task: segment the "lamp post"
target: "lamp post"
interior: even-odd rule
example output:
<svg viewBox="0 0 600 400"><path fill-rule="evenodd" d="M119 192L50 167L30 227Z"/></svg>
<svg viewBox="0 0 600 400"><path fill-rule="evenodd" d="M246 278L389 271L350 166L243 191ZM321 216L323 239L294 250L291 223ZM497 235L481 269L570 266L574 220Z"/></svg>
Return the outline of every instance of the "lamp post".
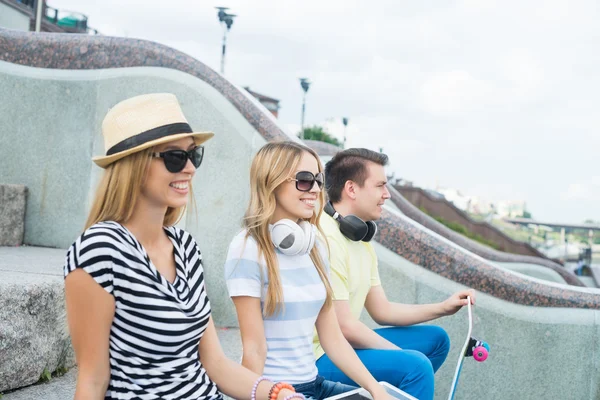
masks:
<svg viewBox="0 0 600 400"><path fill-rule="evenodd" d="M302 105L301 124L301 130L300 137L303 141L304 139L304 128L305 112L306 94L309 89L311 82L306 78L300 78L300 83L303 90L303 101Z"/></svg>
<svg viewBox="0 0 600 400"><path fill-rule="evenodd" d="M41 28L42 18L44 6L44 0L36 0L34 1L35 17L35 24L34 31L37 32L41 32Z"/></svg>
<svg viewBox="0 0 600 400"><path fill-rule="evenodd" d="M223 34L222 49L221 66L220 70L221 74L224 74L226 47L227 34L229 31L233 23L233 18L237 15L227 13L228 7L215 7L219 10L218 13L218 17L220 22L223 26L224 31Z"/></svg>
<svg viewBox="0 0 600 400"><path fill-rule="evenodd" d="M346 133L347 127L349 120L347 117L343 117L342 120L344 126L343 143L343 147L345 150L346 146L347 137Z"/></svg>

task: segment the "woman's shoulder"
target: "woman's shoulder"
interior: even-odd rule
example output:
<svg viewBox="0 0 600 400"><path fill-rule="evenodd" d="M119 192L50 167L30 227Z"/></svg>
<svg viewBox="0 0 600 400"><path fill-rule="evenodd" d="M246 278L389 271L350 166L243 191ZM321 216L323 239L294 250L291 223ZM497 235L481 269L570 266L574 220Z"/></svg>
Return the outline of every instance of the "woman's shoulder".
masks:
<svg viewBox="0 0 600 400"><path fill-rule="evenodd" d="M183 229L173 225L174 226L168 226L164 227L164 228L168 235L174 237L176 240L185 244L188 246L197 245L197 243L191 233Z"/></svg>
<svg viewBox="0 0 600 400"><path fill-rule="evenodd" d="M132 244L127 230L119 223L114 221L102 221L94 224L89 227L77 238L76 243L84 247L90 245L97 247L101 247L104 245L108 245L125 244L130 245Z"/></svg>
<svg viewBox="0 0 600 400"><path fill-rule="evenodd" d="M228 258L256 258L258 254L258 245L255 239L250 235L249 235L247 230L243 229L234 236L229 245Z"/></svg>
<svg viewBox="0 0 600 400"><path fill-rule="evenodd" d="M113 221L103 221L94 224L86 229L74 242L67 251L64 268L64 277L78 268L81 268L93 275L94 279L100 283L110 292L112 292L112 280L113 268L117 265L122 264L123 257L127 258L133 253L132 248L133 244L126 231L123 226Z"/></svg>
<svg viewBox="0 0 600 400"><path fill-rule="evenodd" d="M242 243L249 242L254 244L255 246L256 242L255 239L250 235L249 234L247 229L242 229L237 232L233 237L230 243L232 245L238 245Z"/></svg>

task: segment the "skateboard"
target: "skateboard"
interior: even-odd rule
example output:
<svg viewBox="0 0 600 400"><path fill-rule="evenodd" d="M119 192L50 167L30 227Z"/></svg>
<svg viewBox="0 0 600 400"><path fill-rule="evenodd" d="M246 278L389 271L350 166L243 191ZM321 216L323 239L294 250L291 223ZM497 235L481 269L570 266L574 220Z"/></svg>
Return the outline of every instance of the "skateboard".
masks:
<svg viewBox="0 0 600 400"><path fill-rule="evenodd" d="M468 303L467 307L468 311L469 325L467 337L459 357L454 376L448 400L454 399L455 394L458 381L464 360L467 357L473 357L476 361L481 362L485 361L487 359L490 349L488 343L476 339L472 337L473 323L471 304L471 300L468 295Z"/></svg>

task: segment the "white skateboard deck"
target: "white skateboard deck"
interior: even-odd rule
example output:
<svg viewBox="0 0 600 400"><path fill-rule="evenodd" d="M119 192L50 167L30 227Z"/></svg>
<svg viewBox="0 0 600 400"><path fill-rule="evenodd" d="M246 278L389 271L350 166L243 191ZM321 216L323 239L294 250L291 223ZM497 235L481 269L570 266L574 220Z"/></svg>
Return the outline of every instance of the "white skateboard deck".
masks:
<svg viewBox="0 0 600 400"><path fill-rule="evenodd" d="M364 389L360 388L355 390L354 390L334 396L330 397L324 400L336 400L340 399L347 400L373 400L372 395ZM392 397L403 400L418 400L418 399L393 386L386 382L379 382L386 390Z"/></svg>
<svg viewBox="0 0 600 400"><path fill-rule="evenodd" d="M467 297L468 303L467 307L468 311L468 317L469 321L468 330L467 336L458 360L448 399L448 400L452 400L455 394L458 381L462 367L467 351L468 346L471 338L473 326L472 312L471 307L471 301L470 296Z"/></svg>

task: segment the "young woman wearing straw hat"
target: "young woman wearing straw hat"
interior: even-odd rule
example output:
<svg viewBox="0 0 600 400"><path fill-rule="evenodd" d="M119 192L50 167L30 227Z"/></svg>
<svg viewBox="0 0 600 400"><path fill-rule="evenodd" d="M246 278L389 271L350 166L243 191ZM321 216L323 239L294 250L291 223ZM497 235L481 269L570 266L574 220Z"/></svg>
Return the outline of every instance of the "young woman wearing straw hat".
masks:
<svg viewBox="0 0 600 400"><path fill-rule="evenodd" d="M204 156L203 143L214 135L209 132L194 132L188 124L173 94L148 94L122 101L109 111L102 124L106 155L92 160L105 171L96 193L84 232L68 250L64 268L67 312L70 332L78 364L78 373L75 399L221 399L221 392L238 399L282 400L300 396L288 385L273 383L226 358L219 344L204 284L201 253L190 234L174 226L181 216L191 195L191 181Z"/></svg>
<svg viewBox="0 0 600 400"><path fill-rule="evenodd" d="M250 174L250 201L243 223L245 229L234 238L229 248L225 269L225 276L229 293L236 307L243 344L242 365L275 381L283 380L293 384L296 390L313 399L322 399L355 389L351 386L325 380L318 376L313 349L313 335L315 326L322 344L330 358L352 379L370 392L375 400L386 399L390 397L365 368L339 328L333 307L327 269L327 245L323 236L318 237L318 220L324 203L323 182L323 169L316 152L295 142L268 143L259 150L252 163Z"/></svg>

